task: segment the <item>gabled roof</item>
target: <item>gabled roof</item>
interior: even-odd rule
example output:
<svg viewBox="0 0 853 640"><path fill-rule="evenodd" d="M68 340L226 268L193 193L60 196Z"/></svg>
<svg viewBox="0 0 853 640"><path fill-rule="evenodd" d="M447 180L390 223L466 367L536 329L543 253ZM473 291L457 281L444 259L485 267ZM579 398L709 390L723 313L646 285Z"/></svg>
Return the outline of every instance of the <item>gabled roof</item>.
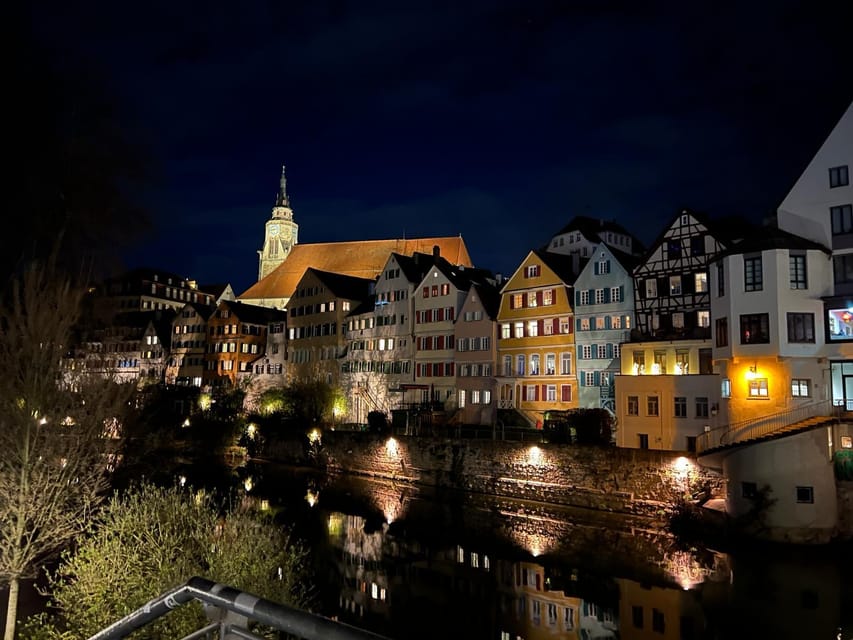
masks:
<svg viewBox="0 0 853 640"><path fill-rule="evenodd" d="M222 300L219 305L225 307L241 321L253 324L267 324L271 322L282 321L286 320L286 312L262 306L249 304L237 301Z"/></svg>
<svg viewBox="0 0 853 640"><path fill-rule="evenodd" d="M408 281L415 284L420 283L424 276L434 264L435 260L433 255L419 252L415 252L410 256L394 252L393 255L400 267L402 272L406 277Z"/></svg>
<svg viewBox="0 0 853 640"><path fill-rule="evenodd" d="M712 257L712 262L730 255L741 255L747 253L756 253L766 250L782 249L803 251L810 250L819 250L828 255L832 254L831 250L821 244L786 231L774 226L761 227L760 232L752 234L742 240L736 242L726 249L722 250Z"/></svg>
<svg viewBox="0 0 853 640"><path fill-rule="evenodd" d="M499 289L495 286L488 283L479 282L472 285L471 291L475 291L485 312L491 320L496 320L500 306L501 298Z"/></svg>
<svg viewBox="0 0 853 640"><path fill-rule="evenodd" d="M712 218L706 213L688 209L682 209L677 212L663 228L657 237L649 246L646 252L641 258L638 264L642 264L648 261L654 254L656 250L664 241L667 235L682 215L689 215L708 229L714 239L727 247L756 231L756 225L741 216L734 215Z"/></svg>
<svg viewBox="0 0 853 640"><path fill-rule="evenodd" d="M196 313L205 321L209 319L211 315L215 312L216 308L214 305L208 305L198 302L189 302L184 306L188 306L195 310Z"/></svg>
<svg viewBox="0 0 853 640"><path fill-rule="evenodd" d="M494 275L488 270L451 264L441 256L434 259L434 268L438 269L450 282L457 290L467 291L475 282L486 282L490 280L494 280Z"/></svg>
<svg viewBox="0 0 853 640"><path fill-rule="evenodd" d="M310 273L314 275L335 297L343 298L351 300L363 300L370 290L370 285L374 283L376 279L370 278L363 278L344 274L322 271L309 266L300 282Z"/></svg>
<svg viewBox="0 0 853 640"><path fill-rule="evenodd" d="M573 285L576 279L578 274L589 259L584 257L576 272L574 266L576 261L574 257L570 255L556 254L548 252L542 249L536 249L532 251L567 285Z"/></svg>
<svg viewBox="0 0 853 640"><path fill-rule="evenodd" d="M601 233L609 231L630 236L637 252L641 252L644 248L643 244L636 236L614 220L608 220L581 215L573 217L568 224L551 237L562 235L571 232L578 231L587 239L593 242L599 241Z"/></svg>
<svg viewBox="0 0 853 640"><path fill-rule="evenodd" d="M385 266L392 251L409 256L417 252L432 254L436 246L441 255L455 264L473 266L462 236L454 237L431 237L411 239L395 239L303 244L296 244L282 264L238 296L239 300L277 299L290 298L299 280L307 268L311 267L325 271L365 278L375 278Z"/></svg>

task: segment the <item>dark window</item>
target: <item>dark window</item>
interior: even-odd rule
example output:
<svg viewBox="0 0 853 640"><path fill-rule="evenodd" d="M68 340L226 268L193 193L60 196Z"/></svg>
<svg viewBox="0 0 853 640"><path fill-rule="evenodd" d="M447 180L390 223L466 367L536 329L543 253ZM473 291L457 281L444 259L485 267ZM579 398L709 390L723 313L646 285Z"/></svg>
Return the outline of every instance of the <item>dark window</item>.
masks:
<svg viewBox="0 0 853 640"><path fill-rule="evenodd" d="M686 436L686 449L687 451L695 453L697 449L696 448L697 436Z"/></svg>
<svg viewBox="0 0 853 640"><path fill-rule="evenodd" d="M635 605L632 608L632 622L634 627L638 629L642 629L644 624L643 615L643 607Z"/></svg>
<svg viewBox="0 0 853 640"><path fill-rule="evenodd" d="M627 415L639 415L639 403L638 396L628 396L627 401Z"/></svg>
<svg viewBox="0 0 853 640"><path fill-rule="evenodd" d="M705 251L705 239L703 235L698 235L690 238L691 254L693 256L699 256L704 255Z"/></svg>
<svg viewBox="0 0 853 640"><path fill-rule="evenodd" d="M830 207L832 230L833 235L839 235L853 233L853 207L850 203L844 205L834 206Z"/></svg>
<svg viewBox="0 0 853 640"><path fill-rule="evenodd" d="M715 325L716 347L724 347L728 345L728 333L727 318L719 318L715 320Z"/></svg>
<svg viewBox="0 0 853 640"><path fill-rule="evenodd" d="M676 260L681 258L682 249L681 240L669 240L667 244L667 256L669 260Z"/></svg>
<svg viewBox="0 0 853 640"><path fill-rule="evenodd" d="M687 416L687 397L674 397L674 413L675 417L686 418Z"/></svg>
<svg viewBox="0 0 853 640"><path fill-rule="evenodd" d="M648 434L638 434L639 440L639 448L644 449L648 449L649 445Z"/></svg>
<svg viewBox="0 0 853 640"><path fill-rule="evenodd" d="M815 343L814 322L814 315L810 313L787 313L787 321L788 343Z"/></svg>
<svg viewBox="0 0 853 640"><path fill-rule="evenodd" d="M647 416L659 416L659 400L657 395L652 395L647 397Z"/></svg>
<svg viewBox="0 0 853 640"><path fill-rule="evenodd" d="M843 255L834 256L833 261L834 283L836 284L853 283L853 254L841 254Z"/></svg>
<svg viewBox="0 0 853 640"><path fill-rule="evenodd" d="M717 292L719 298L725 295L725 287L724 266L722 262L717 264Z"/></svg>
<svg viewBox="0 0 853 640"><path fill-rule="evenodd" d="M805 255L789 255L790 289L807 289L806 264L806 259Z"/></svg>
<svg viewBox="0 0 853 640"><path fill-rule="evenodd" d="M742 498L753 499L757 497L757 484L754 482L741 482L741 488Z"/></svg>
<svg viewBox="0 0 853 640"><path fill-rule="evenodd" d="M849 184L849 179L848 166L846 165L829 168L829 176L830 188L845 186Z"/></svg>
<svg viewBox="0 0 853 640"><path fill-rule="evenodd" d="M796 499L797 503L814 503L814 494L813 487L809 486L796 486Z"/></svg>
<svg viewBox="0 0 853 640"><path fill-rule="evenodd" d="M740 340L741 344L748 344L769 343L769 316L766 314L748 314L740 316Z"/></svg>
<svg viewBox="0 0 853 640"><path fill-rule="evenodd" d="M696 397L696 417L708 417L709 413L709 402L708 397Z"/></svg>
<svg viewBox="0 0 853 640"><path fill-rule="evenodd" d="M744 282L746 291L759 291L763 289L762 259L759 255L758 257L752 257L744 258Z"/></svg>
<svg viewBox="0 0 853 640"><path fill-rule="evenodd" d="M652 608L652 630L659 633L665 633L665 628L664 613L656 608Z"/></svg>

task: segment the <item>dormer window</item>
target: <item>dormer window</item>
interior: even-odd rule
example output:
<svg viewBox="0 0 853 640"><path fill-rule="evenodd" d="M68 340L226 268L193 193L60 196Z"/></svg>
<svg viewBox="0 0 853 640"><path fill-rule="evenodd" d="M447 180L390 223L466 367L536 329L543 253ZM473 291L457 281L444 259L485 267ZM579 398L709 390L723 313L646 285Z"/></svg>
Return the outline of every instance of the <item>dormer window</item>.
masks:
<svg viewBox="0 0 853 640"><path fill-rule="evenodd" d="M540 265L529 265L526 267L525 278L531 278L538 277L540 274Z"/></svg>

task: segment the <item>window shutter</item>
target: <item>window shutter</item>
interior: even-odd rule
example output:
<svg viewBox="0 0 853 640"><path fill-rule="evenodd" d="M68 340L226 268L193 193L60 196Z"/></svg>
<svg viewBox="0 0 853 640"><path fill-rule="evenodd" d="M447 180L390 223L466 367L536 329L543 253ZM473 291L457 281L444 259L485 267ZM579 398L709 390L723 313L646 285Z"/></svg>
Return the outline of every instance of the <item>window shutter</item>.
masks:
<svg viewBox="0 0 853 640"><path fill-rule="evenodd" d="M625 301L624 285L620 285L619 288L619 293L620 301Z"/></svg>
<svg viewBox="0 0 853 640"><path fill-rule="evenodd" d="M454 308L452 307L448 307L447 310L447 320L454 320Z"/></svg>
<svg viewBox="0 0 853 640"><path fill-rule="evenodd" d="M604 294L604 302L607 303L611 302L610 289L609 287L605 287L603 292Z"/></svg>
<svg viewBox="0 0 853 640"><path fill-rule="evenodd" d="M605 328L607 329L611 329L611 317L609 316L605 316L604 320L605 322Z"/></svg>
<svg viewBox="0 0 853 640"><path fill-rule="evenodd" d="M579 306L580 304L580 292L581 291L577 290L575 292L575 306Z"/></svg>
<svg viewBox="0 0 853 640"><path fill-rule="evenodd" d="M541 399L544 400L547 398L547 385L543 384L541 386Z"/></svg>
<svg viewBox="0 0 853 640"><path fill-rule="evenodd" d="M539 336L545 335L544 334L544 320L538 320L537 323L537 327L538 331L537 332Z"/></svg>
<svg viewBox="0 0 853 640"><path fill-rule="evenodd" d="M594 386L599 386L600 384L600 372L595 370L594 375Z"/></svg>
<svg viewBox="0 0 853 640"><path fill-rule="evenodd" d="M538 401L540 398L539 390L539 386L538 385L534 385L534 400Z"/></svg>
<svg viewBox="0 0 853 640"><path fill-rule="evenodd" d="M599 263L600 262L596 261L594 263L594 273L595 275L599 275Z"/></svg>
<svg viewBox="0 0 853 640"><path fill-rule="evenodd" d="M609 343L606 346L606 350L607 358L613 358L613 344Z"/></svg>
<svg viewBox="0 0 853 640"><path fill-rule="evenodd" d="M543 301L543 293L542 291L538 291L536 292L536 296L537 306L541 308Z"/></svg>
<svg viewBox="0 0 853 640"><path fill-rule="evenodd" d="M444 316L444 310L443 308L439 308L438 311L438 321L442 321L445 319Z"/></svg>
<svg viewBox="0 0 853 640"><path fill-rule="evenodd" d="M559 320L558 318L554 318L553 320L552 318L552 333L556 335L557 334L559 333Z"/></svg>

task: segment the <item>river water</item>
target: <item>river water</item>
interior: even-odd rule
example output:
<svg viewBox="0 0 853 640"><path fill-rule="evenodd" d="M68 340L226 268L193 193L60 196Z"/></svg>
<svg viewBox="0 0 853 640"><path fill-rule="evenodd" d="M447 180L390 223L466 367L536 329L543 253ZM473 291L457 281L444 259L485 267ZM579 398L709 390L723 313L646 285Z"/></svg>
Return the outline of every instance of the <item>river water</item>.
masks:
<svg viewBox="0 0 853 640"><path fill-rule="evenodd" d="M645 520L476 495L440 492L397 483L342 476L325 476L269 464L255 464L235 471L236 480L310 546L316 575L315 585L320 613L395 638L453 638L504 640L551 638L696 639L751 639L832 640L853 638L853 544L816 548L765 546L725 551L679 544L665 531Z"/></svg>
<svg viewBox="0 0 853 640"><path fill-rule="evenodd" d="M696 639L853 640L853 543L816 548L764 546L729 551L682 544L648 520L485 496L437 491L394 482L325 474L261 462L231 469L204 462L181 468L168 470L191 486L238 491L272 511L310 550L313 570L311 580L319 613L397 639L463 638L467 640L613 639ZM31 593L22 602L25 609L38 606Z"/></svg>

